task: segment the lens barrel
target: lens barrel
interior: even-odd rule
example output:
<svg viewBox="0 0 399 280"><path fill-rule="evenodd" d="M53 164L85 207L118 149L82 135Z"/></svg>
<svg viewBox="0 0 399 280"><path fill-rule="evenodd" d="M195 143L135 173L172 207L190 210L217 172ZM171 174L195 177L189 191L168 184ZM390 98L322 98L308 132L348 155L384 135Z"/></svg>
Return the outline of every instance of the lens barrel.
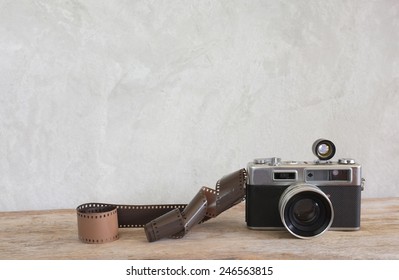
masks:
<svg viewBox="0 0 399 280"><path fill-rule="evenodd" d="M280 198L279 205L279 209L281 220L284 225L290 233L297 237L305 239L316 237L322 234L329 229L333 221L334 212L331 202L325 193L321 191L318 187L308 184L299 184L288 187L283 193Z"/></svg>

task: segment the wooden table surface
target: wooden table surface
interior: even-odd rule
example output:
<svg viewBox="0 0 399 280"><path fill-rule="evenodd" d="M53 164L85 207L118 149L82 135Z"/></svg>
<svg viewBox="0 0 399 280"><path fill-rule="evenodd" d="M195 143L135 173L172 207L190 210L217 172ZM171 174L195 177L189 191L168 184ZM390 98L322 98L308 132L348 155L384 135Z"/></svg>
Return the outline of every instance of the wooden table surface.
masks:
<svg viewBox="0 0 399 280"><path fill-rule="evenodd" d="M77 235L77 223L75 210L36 211L24 212L0 212L0 259L399 259L399 198L386 198L382 199L363 199L362 204L362 222L360 231L347 232L329 231L320 237L308 240L304 240L295 238L285 231L259 231L247 229L244 219L244 202L223 213L216 218L193 228L191 232L182 239L178 240L166 239L151 243L147 242L143 229L120 229L120 239L111 243L101 244L84 244L79 241Z"/></svg>

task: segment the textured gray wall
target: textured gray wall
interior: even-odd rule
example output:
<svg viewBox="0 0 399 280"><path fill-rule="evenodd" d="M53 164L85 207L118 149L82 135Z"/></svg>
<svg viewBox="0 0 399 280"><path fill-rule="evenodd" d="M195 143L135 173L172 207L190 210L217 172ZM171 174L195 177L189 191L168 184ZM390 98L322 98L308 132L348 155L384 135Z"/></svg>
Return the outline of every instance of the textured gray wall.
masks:
<svg viewBox="0 0 399 280"><path fill-rule="evenodd" d="M367 181L364 197L398 196L399 128L399 1L171 1L104 1L0 0L0 210L72 208L83 202L94 201L121 203L187 203L202 185L213 186L220 177L242 167L255 157L279 156L288 159L304 160L313 159L310 147L314 140L321 137L331 138L337 146L337 157L353 157L364 166L363 174Z"/></svg>

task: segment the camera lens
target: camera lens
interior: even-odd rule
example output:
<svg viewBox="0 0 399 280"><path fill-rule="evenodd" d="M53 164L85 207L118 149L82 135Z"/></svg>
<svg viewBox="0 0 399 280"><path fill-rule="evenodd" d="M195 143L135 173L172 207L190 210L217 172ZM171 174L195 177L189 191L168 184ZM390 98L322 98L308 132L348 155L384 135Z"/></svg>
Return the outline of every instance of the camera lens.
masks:
<svg viewBox="0 0 399 280"><path fill-rule="evenodd" d="M329 229L333 220L333 210L332 205L328 197L320 189L315 186L307 184L301 184L288 187L280 197L279 206L280 215L282 222L289 232L295 236L301 238L309 238L319 236Z"/></svg>
<svg viewBox="0 0 399 280"><path fill-rule="evenodd" d="M293 216L297 224L307 225L313 222L319 216L320 212L320 208L318 204L318 203L313 200L308 198L298 200L292 207L293 211Z"/></svg>
<svg viewBox="0 0 399 280"><path fill-rule="evenodd" d="M317 139L312 146L312 150L315 155L321 160L328 160L332 158L335 154L336 150L335 146L332 141L331 141L324 139Z"/></svg>

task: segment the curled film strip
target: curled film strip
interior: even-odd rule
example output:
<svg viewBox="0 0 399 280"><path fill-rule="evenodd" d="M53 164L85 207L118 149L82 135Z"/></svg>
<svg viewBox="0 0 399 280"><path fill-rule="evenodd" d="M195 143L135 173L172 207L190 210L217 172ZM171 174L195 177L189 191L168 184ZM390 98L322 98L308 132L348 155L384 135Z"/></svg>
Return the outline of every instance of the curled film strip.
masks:
<svg viewBox="0 0 399 280"><path fill-rule="evenodd" d="M165 237L177 238L181 238L195 225L206 221L216 216L245 199L245 185L247 174L244 168L221 178L217 183L215 189L211 189L203 186L193 199L187 204L143 205L122 205L98 203L88 203L77 206L78 234L81 241L87 243L104 243L119 239L118 228L133 227L143 227L147 238L150 243Z"/></svg>

